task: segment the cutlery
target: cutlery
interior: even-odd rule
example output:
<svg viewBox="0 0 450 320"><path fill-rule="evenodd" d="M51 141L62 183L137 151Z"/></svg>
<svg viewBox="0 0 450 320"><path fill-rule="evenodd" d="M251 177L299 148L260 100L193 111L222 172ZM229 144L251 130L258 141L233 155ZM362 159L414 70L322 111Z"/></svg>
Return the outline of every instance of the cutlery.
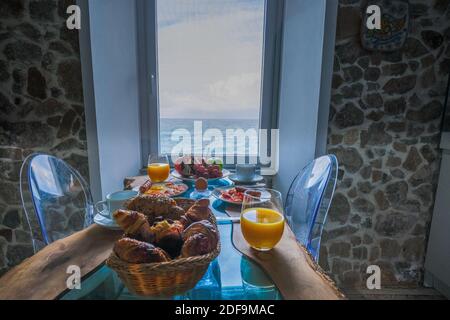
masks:
<svg viewBox="0 0 450 320"><path fill-rule="evenodd" d="M240 217L216 217L217 224L219 225L223 224L236 223L240 223Z"/></svg>

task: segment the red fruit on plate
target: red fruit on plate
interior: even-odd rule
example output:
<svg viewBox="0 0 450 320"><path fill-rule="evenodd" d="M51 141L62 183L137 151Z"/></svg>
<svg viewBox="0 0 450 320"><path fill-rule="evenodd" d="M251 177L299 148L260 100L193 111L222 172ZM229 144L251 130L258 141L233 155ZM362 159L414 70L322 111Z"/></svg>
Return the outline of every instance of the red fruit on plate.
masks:
<svg viewBox="0 0 450 320"><path fill-rule="evenodd" d="M192 162L191 157L181 157L174 161L174 167L177 172L183 176L189 176L193 175L193 170L192 166L193 166Z"/></svg>

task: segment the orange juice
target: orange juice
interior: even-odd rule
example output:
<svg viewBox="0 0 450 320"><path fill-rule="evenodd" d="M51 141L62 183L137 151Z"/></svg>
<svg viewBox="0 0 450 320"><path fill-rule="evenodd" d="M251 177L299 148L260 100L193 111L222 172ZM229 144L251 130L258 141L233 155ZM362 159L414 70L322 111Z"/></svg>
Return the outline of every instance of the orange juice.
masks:
<svg viewBox="0 0 450 320"><path fill-rule="evenodd" d="M271 250L280 240L284 230L284 218L282 214L272 209L264 208L250 208L242 212L241 219L241 227L243 235L246 240L250 245L252 247L259 250Z"/></svg>
<svg viewBox="0 0 450 320"><path fill-rule="evenodd" d="M163 182L169 177L170 169L170 168L169 164L165 163L153 163L148 165L147 170L148 175L152 182L158 183Z"/></svg>

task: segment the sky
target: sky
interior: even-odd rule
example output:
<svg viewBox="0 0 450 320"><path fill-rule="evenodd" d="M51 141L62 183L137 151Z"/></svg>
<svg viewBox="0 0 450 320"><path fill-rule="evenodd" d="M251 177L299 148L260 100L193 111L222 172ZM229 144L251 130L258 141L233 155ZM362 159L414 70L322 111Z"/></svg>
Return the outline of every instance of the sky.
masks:
<svg viewBox="0 0 450 320"><path fill-rule="evenodd" d="M264 0L163 0L157 2L159 87L160 112L161 118L211 118L220 119L245 118L252 119L259 118L264 16Z"/></svg>

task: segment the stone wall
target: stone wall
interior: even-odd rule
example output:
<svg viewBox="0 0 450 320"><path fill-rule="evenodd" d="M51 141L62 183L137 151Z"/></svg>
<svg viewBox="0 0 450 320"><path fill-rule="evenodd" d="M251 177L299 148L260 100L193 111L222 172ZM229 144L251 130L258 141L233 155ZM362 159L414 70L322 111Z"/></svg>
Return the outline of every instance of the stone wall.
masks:
<svg viewBox="0 0 450 320"><path fill-rule="evenodd" d="M35 152L51 153L66 160L81 172L87 178L88 172L86 138L78 38L78 32L67 30L65 23L67 6L73 1L39 0L0 0L0 7L0 275L32 253L30 238L21 207L18 182L21 162L29 154Z"/></svg>
<svg viewBox="0 0 450 320"><path fill-rule="evenodd" d="M321 264L336 280L342 287L356 287L365 286L367 265L378 264L382 271L382 286L418 285L422 280L424 259L440 162L439 138L446 85L450 68L450 0L410 0L411 15L410 34L403 49L392 53L368 52L361 47L360 40L361 13L369 1L340 0L328 141L328 152L336 154L340 162L339 181L327 224L321 254Z"/></svg>

